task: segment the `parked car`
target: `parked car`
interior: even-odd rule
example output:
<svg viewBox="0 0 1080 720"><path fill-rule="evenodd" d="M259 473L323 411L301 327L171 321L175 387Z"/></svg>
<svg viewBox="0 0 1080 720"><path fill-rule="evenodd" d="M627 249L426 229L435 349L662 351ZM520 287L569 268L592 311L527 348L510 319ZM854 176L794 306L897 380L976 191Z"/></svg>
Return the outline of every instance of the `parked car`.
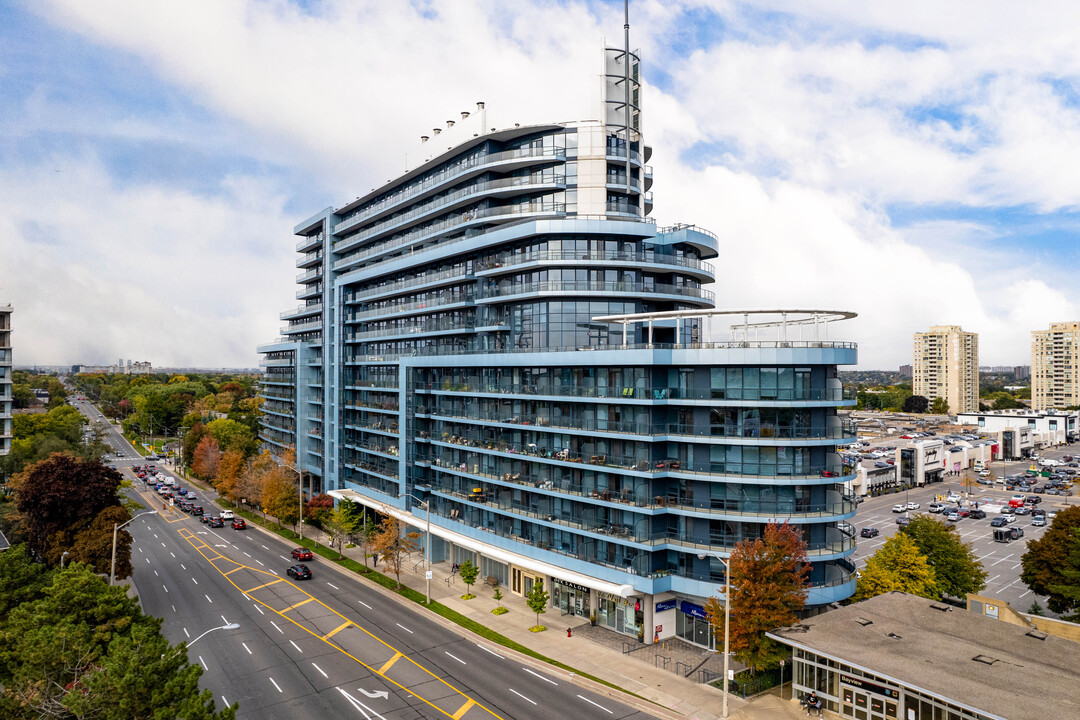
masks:
<svg viewBox="0 0 1080 720"><path fill-rule="evenodd" d="M864 538L873 538L879 536L879 531L877 528L867 527L862 529L860 535ZM296 552L294 549L294 558Z"/></svg>
<svg viewBox="0 0 1080 720"><path fill-rule="evenodd" d="M287 575L297 580L304 580L309 579L313 576L310 570L306 565L298 564L288 568Z"/></svg>
<svg viewBox="0 0 1080 720"><path fill-rule="evenodd" d="M954 510L947 513L943 513L946 520L950 522L958 522L962 517L959 512Z"/></svg>
<svg viewBox="0 0 1080 720"><path fill-rule="evenodd" d="M1042 499L1035 495L1031 495L1026 498L1026 504L1032 505L1036 505L1041 503Z"/></svg>
<svg viewBox="0 0 1080 720"><path fill-rule="evenodd" d="M999 516L992 519L990 525L995 528L999 528L1007 526L1008 522L1006 516Z"/></svg>
<svg viewBox="0 0 1080 720"><path fill-rule="evenodd" d="M961 501L961 496L956 493L950 493L945 498L947 502L953 503Z"/></svg>
<svg viewBox="0 0 1080 720"><path fill-rule="evenodd" d="M892 513L905 513L907 510L907 505L904 503L897 503L892 508Z"/></svg>
<svg viewBox="0 0 1080 720"><path fill-rule="evenodd" d="M1031 509L1028 505L1024 505L1019 507L1015 508L1015 515L1028 515L1031 513Z"/></svg>
<svg viewBox="0 0 1080 720"><path fill-rule="evenodd" d="M948 508L948 506L942 503L936 501L929 503L928 508L929 512L936 514L939 513Z"/></svg>
<svg viewBox="0 0 1080 720"><path fill-rule="evenodd" d="M1044 515L1033 515L1031 523L1034 526L1046 526L1046 519Z"/></svg>
<svg viewBox="0 0 1080 720"><path fill-rule="evenodd" d="M1009 528L1009 530L1012 534L1013 540L1018 539L1024 536L1024 530L1020 527L1017 526Z"/></svg>
<svg viewBox="0 0 1080 720"><path fill-rule="evenodd" d="M910 501L906 503L906 508L909 510L917 510L921 507L919 503L914 501Z"/></svg>
<svg viewBox="0 0 1080 720"><path fill-rule="evenodd" d="M303 561L310 561L314 558L312 551L306 548L294 548L291 553L292 558ZM869 528L863 530L863 537L870 537L865 534ZM878 531L874 530L874 534L876 535Z"/></svg>
<svg viewBox="0 0 1080 720"><path fill-rule="evenodd" d="M896 518L896 524L901 527L903 527L910 524L910 518L905 515L901 515Z"/></svg>
<svg viewBox="0 0 1080 720"><path fill-rule="evenodd" d="M246 523L244 519L240 518L234 518L232 522L232 528L236 530L241 530L246 529Z"/></svg>
<svg viewBox="0 0 1080 720"><path fill-rule="evenodd" d="M970 511L969 517L973 519L985 519L987 515L985 511L977 508Z"/></svg>

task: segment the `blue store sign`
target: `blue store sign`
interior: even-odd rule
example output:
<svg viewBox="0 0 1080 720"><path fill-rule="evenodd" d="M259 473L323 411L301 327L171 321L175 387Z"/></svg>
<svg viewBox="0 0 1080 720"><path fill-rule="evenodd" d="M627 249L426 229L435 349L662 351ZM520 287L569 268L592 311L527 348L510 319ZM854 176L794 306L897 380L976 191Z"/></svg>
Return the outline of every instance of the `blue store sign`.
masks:
<svg viewBox="0 0 1080 720"><path fill-rule="evenodd" d="M686 601L682 601L679 607L681 612L687 615L704 619L707 619L707 615L704 608L702 606Z"/></svg>
<svg viewBox="0 0 1080 720"><path fill-rule="evenodd" d="M659 612L677 608L676 607L678 602L676 599L671 599L663 601L655 603L655 612Z"/></svg>

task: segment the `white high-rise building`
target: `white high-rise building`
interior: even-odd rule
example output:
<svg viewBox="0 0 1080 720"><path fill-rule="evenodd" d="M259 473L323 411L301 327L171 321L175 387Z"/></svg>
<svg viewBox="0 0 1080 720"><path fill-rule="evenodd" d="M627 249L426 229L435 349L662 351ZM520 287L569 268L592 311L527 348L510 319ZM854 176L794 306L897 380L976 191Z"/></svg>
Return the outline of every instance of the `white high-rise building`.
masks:
<svg viewBox="0 0 1080 720"><path fill-rule="evenodd" d="M938 398L944 398L951 413L978 411L979 383L978 358L978 334L971 332L965 332L958 326L932 326L928 332L914 333L913 394L925 397L932 401Z"/></svg>
<svg viewBox="0 0 1080 720"><path fill-rule="evenodd" d="M1032 406L1034 410L1062 409L1080 405L1080 322L1051 323L1049 330L1032 331L1032 360L1031 369L1032 391Z"/></svg>

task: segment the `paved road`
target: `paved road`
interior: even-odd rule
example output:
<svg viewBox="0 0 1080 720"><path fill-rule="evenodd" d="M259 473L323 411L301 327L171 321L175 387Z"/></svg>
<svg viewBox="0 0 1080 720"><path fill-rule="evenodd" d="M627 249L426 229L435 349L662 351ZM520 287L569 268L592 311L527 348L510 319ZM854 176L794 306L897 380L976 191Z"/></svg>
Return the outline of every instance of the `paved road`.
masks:
<svg viewBox="0 0 1080 720"><path fill-rule="evenodd" d="M1041 537L1049 525L1039 527L1031 525L1031 516L1019 516L1012 526L1023 528L1024 538L1016 542L1006 544L994 542L990 520L997 515L992 511L995 503L1006 501L1014 494L999 485L993 488L980 485L972 491L970 502L979 501L981 506L991 505L987 518L982 520L962 519L957 525L961 538L971 544L988 574L987 585L984 593L1008 602L1016 611L1027 612L1033 601L1037 600L1046 611L1046 598L1034 595L1020 579L1020 559L1027 548L1027 541ZM868 499L860 505L854 523L857 528L873 527L881 531L879 537L871 539L860 538L853 559L862 568L868 556L874 553L897 529L896 516L891 510L894 504L911 500L921 504L921 512L927 512L928 504L938 495L952 491L964 494L959 478L949 477L943 482L897 494L892 494ZM1064 508L1069 503L1079 503L1077 497L1042 496L1040 507L1047 509ZM1028 468L1027 461L1006 464L1005 474L1019 474ZM1044 452L1044 456L1054 458L1080 451L1068 447ZM995 462L990 470L996 475L1001 474L1002 463Z"/></svg>
<svg viewBox="0 0 1080 720"><path fill-rule="evenodd" d="M212 529L172 508L132 522L134 582L147 613L164 618L163 631L171 641L193 640L209 628L238 622L240 629L212 631L190 647L188 656L207 670L199 683L223 703L240 702L240 718L349 718L408 720L415 718L532 718L557 711L578 717L646 720L651 717L516 660L501 647L466 637L440 625L355 578L311 561L312 580L290 582L283 573L291 563L288 546L259 530ZM158 498L135 479L131 493L153 509L160 509Z"/></svg>

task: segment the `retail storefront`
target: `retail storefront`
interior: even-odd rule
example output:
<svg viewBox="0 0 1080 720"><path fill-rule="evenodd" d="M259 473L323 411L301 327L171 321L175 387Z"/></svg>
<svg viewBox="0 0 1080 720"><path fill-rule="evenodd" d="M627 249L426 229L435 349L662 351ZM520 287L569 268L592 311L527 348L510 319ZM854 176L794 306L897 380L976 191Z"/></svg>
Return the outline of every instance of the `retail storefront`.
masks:
<svg viewBox="0 0 1080 720"><path fill-rule="evenodd" d="M588 617L590 605L590 589L567 581L553 578L551 585L552 605L557 608L564 614Z"/></svg>
<svg viewBox="0 0 1080 720"><path fill-rule="evenodd" d="M676 635L684 640L715 651L715 637L703 606L683 600L678 605L676 609Z"/></svg>
<svg viewBox="0 0 1080 720"><path fill-rule="evenodd" d="M598 591L597 623L623 634L636 636L643 621L643 615L640 608L640 600L620 596Z"/></svg>
<svg viewBox="0 0 1080 720"><path fill-rule="evenodd" d="M891 592L816 615L794 626L772 630L765 635L792 648L792 698L798 698L812 691L822 700L825 709L849 720L1034 720L1038 718L1080 717L1080 699L1075 690L1076 667L1080 667L1080 644L1022 625L1012 624L913 595Z"/></svg>

